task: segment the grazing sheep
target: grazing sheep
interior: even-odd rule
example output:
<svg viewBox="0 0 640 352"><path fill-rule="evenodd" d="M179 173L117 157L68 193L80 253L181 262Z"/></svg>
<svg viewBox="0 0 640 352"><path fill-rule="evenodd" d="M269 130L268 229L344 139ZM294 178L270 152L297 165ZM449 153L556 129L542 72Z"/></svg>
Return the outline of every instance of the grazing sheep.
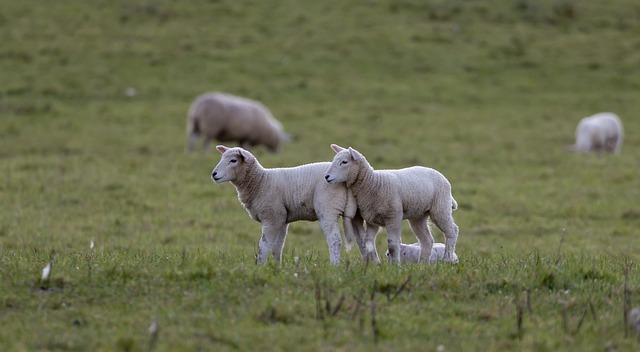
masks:
<svg viewBox="0 0 640 352"><path fill-rule="evenodd" d="M314 221L318 220L325 235L329 248L330 260L332 264L340 264L341 236L338 224L339 217L343 215L343 224L347 243L360 238L353 233L363 226L363 220L358 216L355 201L343 184L328 184L323 178L330 162L314 163L288 168L264 168L251 153L241 147L231 148L219 145L215 148L222 154L221 160L212 171L211 178L217 183L230 181L236 188L239 200L252 219L262 224L262 235L258 246L257 263L264 264L271 252L276 261L281 262L283 249L289 223L301 220Z"/></svg>
<svg viewBox="0 0 640 352"><path fill-rule="evenodd" d="M269 110L262 104L256 101L223 93L214 92L202 94L195 99L189 109L187 119L188 150L192 151L199 136L204 138L203 146L206 151L210 142L215 139L221 142L227 142L231 141L239 143L242 147L246 148L258 145L263 145L273 152L277 152L282 141L291 140L290 136L284 132L282 125L274 118Z"/></svg>
<svg viewBox="0 0 640 352"><path fill-rule="evenodd" d="M414 243L412 244L400 244L400 259L401 263L416 263L420 261L420 256L421 248L419 243ZM445 244L441 243L434 243L428 263L433 264L440 260L444 258ZM452 263L458 263L459 261L458 256L453 252L453 258ZM390 254L387 249L386 255L388 260L390 260Z"/></svg>
<svg viewBox="0 0 640 352"><path fill-rule="evenodd" d="M445 251L443 260L452 262L459 230L452 217L452 211L457 209L457 204L451 193L451 186L448 180L439 172L433 169L419 166L396 170L374 170L362 154L352 148L346 149L332 143L331 148L337 153L325 177L329 184L344 182L355 198L358 210L367 224L367 228L364 239L367 248L375 250L375 239L378 228L382 226L386 227L388 235L388 247L392 263L400 263L400 252L402 220L408 219L412 230L421 245L420 260L425 262L429 260L434 241L428 225L428 218L445 234ZM369 253L369 258L373 259L377 258L377 253Z"/></svg>
<svg viewBox="0 0 640 352"><path fill-rule="evenodd" d="M587 152L610 153L619 154L623 140L623 127L620 119L615 113L603 112L582 119L577 126L575 133L576 137L576 143L569 148L576 152Z"/></svg>

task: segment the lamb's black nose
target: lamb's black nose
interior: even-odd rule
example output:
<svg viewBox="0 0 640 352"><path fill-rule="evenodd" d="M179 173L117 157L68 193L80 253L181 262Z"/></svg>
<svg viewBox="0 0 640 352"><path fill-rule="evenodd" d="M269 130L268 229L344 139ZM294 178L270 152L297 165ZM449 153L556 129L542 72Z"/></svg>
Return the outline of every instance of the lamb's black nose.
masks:
<svg viewBox="0 0 640 352"><path fill-rule="evenodd" d="M216 170L215 172L214 170L211 175L212 179L213 177L214 179L217 174Z"/></svg>
<svg viewBox="0 0 640 352"><path fill-rule="evenodd" d="M330 176L329 175L325 175L325 180L327 180L327 182Z"/></svg>

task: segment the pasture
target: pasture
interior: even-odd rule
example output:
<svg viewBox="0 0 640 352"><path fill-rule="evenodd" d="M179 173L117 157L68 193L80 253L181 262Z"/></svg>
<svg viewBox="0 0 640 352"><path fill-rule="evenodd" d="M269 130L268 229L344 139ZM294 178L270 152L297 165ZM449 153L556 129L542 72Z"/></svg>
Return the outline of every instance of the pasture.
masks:
<svg viewBox="0 0 640 352"><path fill-rule="evenodd" d="M0 350L5 351L236 351L259 350L282 351L478 351L633 351L640 342L623 318L625 309L640 305L640 177L640 80L640 5L636 1L500 0L276 1L14 1L0 0L0 311ZM291 223L281 264L254 265L260 225L249 218L230 183L215 185L209 175L221 156L215 151L186 153L185 121L190 102L200 93L216 89L262 101L295 138L274 155L259 147L252 151L266 168L332 160L331 143L358 148L375 168L432 167L447 175L460 208L453 215L460 228L457 249L459 265L365 265L356 250L342 252L342 264L331 267L325 240L317 222ZM575 127L581 118L601 111L614 111L624 122L625 139L619 156L569 153ZM416 241L405 221L402 238L406 244ZM386 234L378 234L378 253L384 257ZM54 260L49 279L41 280L42 267Z"/></svg>

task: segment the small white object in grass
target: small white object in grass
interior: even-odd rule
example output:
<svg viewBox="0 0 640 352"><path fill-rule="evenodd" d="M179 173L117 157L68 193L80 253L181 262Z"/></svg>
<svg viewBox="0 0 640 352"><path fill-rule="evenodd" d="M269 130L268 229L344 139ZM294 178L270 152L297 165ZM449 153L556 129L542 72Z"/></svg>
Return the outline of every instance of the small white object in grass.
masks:
<svg viewBox="0 0 640 352"><path fill-rule="evenodd" d="M157 334L158 330L158 325L156 321L153 321L149 327L148 330L151 335L153 335Z"/></svg>
<svg viewBox="0 0 640 352"><path fill-rule="evenodd" d="M436 349L437 352L441 352L445 351L445 346L441 344L442 345L438 345Z"/></svg>
<svg viewBox="0 0 640 352"><path fill-rule="evenodd" d="M135 97L133 96L137 95L137 90L135 88L131 87L130 87L125 90L125 95L128 97Z"/></svg>
<svg viewBox="0 0 640 352"><path fill-rule="evenodd" d="M636 307L636 308L631 309L628 314L628 320L631 327L635 330L636 334L640 337L640 308Z"/></svg>
<svg viewBox="0 0 640 352"><path fill-rule="evenodd" d="M90 249L93 249L94 247L94 241L91 241L90 244Z"/></svg>
<svg viewBox="0 0 640 352"><path fill-rule="evenodd" d="M42 273L41 280L44 281L48 280L51 270L52 265L52 261L51 261L42 269Z"/></svg>

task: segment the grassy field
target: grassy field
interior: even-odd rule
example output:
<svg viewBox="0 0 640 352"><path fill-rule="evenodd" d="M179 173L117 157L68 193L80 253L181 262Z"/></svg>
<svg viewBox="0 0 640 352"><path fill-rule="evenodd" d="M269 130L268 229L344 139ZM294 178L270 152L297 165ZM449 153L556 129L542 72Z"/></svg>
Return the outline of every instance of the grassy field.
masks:
<svg viewBox="0 0 640 352"><path fill-rule="evenodd" d="M0 334L0 351L145 351L149 350L390 351L633 351L640 344L623 319L626 308L640 305L640 177L640 80L640 5L635 1L499 0L280 1L0 1ZM274 155L261 148L252 150L266 168L332 160L331 143L356 147L377 168L398 168L417 164L436 168L449 178L460 208L453 214L460 228L458 265L366 266L355 251L344 252L341 266L331 267L324 237L317 223L291 224L282 265L257 266L253 263L261 226L246 215L231 184L214 185L209 176L219 153L185 153L185 118L193 97L210 90L225 91L263 101L296 139ZM614 111L624 120L625 142L619 156L576 155L567 151L580 118L600 111ZM40 281L41 269L53 258L50 280ZM408 225L404 224L403 242L415 242ZM378 251L385 251L386 233L379 234Z"/></svg>

